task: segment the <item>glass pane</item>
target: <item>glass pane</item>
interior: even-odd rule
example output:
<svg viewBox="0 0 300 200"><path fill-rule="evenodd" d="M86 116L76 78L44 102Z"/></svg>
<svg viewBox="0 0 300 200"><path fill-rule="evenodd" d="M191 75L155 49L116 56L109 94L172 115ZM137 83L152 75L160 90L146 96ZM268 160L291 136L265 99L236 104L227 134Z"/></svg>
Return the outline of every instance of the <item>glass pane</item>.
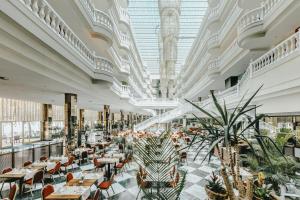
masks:
<svg viewBox="0 0 300 200"><path fill-rule="evenodd" d="M14 146L21 145L22 143L23 136L22 135L22 122L13 122L13 140Z"/></svg>
<svg viewBox="0 0 300 200"><path fill-rule="evenodd" d="M23 135L24 139L24 143L29 143L30 141L30 123L28 122L24 122L24 137Z"/></svg>
<svg viewBox="0 0 300 200"><path fill-rule="evenodd" d="M39 141L41 136L40 130L41 126L40 128L41 125L39 121L33 121L35 122L30 122L31 128L31 133L30 142Z"/></svg>
<svg viewBox="0 0 300 200"><path fill-rule="evenodd" d="M2 123L2 147L6 147L11 146L11 144L12 130L11 123Z"/></svg>

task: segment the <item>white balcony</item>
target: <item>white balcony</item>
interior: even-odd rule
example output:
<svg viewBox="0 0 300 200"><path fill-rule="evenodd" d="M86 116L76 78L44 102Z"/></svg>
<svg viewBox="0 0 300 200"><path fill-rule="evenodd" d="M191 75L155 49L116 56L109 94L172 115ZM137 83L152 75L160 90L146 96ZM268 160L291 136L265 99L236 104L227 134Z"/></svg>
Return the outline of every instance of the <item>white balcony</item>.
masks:
<svg viewBox="0 0 300 200"><path fill-rule="evenodd" d="M44 42L51 47L56 50L67 59L68 59L77 66L87 73L92 76L93 79L101 79L109 81L113 81L111 79L113 75L114 67L112 63L108 60L97 55L88 48L79 38L74 32L65 22L60 15L59 16L47 1L43 0L27 1L20 0L16 1L9 1L5 3L8 5L18 9L19 13L14 15L19 17L21 12L23 21L28 20L31 22L34 21L34 26L25 27L30 31L37 37L43 39ZM46 36L51 36L51 39L50 39ZM11 13L6 13L9 15ZM8 11L13 9L9 9Z"/></svg>
<svg viewBox="0 0 300 200"><path fill-rule="evenodd" d="M121 98L127 99L130 98L130 90L128 85L124 85L120 83L117 79L114 79L113 86L112 84L111 90L115 93Z"/></svg>
<svg viewBox="0 0 300 200"><path fill-rule="evenodd" d="M112 33L114 32L114 29L112 21L109 15L102 11L95 8L95 7L91 2L90 0L77 0L75 1L78 7L89 24L91 28L93 35L95 35L106 38L111 44L113 39Z"/></svg>
<svg viewBox="0 0 300 200"><path fill-rule="evenodd" d="M215 29L217 23L220 21L220 16L221 18L222 12L223 10L226 5L227 1L225 0L220 0L216 7L210 8L208 11L207 18L208 24L210 29L214 30L214 27Z"/></svg>
<svg viewBox="0 0 300 200"><path fill-rule="evenodd" d="M131 99L130 102L131 103L136 106L139 107L150 109L161 109L174 108L178 106L179 104L179 103L178 99L173 100L163 99L157 99L142 98L138 99Z"/></svg>
<svg viewBox="0 0 300 200"><path fill-rule="evenodd" d="M265 0L260 7L251 10L245 13L241 18L238 24L238 41L240 46L246 49L268 49L274 42L274 36L279 41L284 38L287 30L291 31L295 28L295 24L299 24L298 23L297 19L299 16L300 1L294 0Z"/></svg>
<svg viewBox="0 0 300 200"><path fill-rule="evenodd" d="M119 4L118 0L113 0L114 6L117 12L116 12L118 16L119 21L127 25L130 25L130 17L126 8L122 8Z"/></svg>

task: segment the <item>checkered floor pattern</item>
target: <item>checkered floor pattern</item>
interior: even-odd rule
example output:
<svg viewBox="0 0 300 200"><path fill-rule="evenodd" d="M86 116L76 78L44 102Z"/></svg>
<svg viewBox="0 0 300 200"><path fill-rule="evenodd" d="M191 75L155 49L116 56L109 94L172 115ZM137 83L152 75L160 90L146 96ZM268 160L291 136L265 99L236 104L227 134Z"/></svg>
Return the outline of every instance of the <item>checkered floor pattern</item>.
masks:
<svg viewBox="0 0 300 200"><path fill-rule="evenodd" d="M202 200L207 199L206 194L204 187L206 184L206 179L209 178L211 172L219 168L220 164L216 158L212 158L211 163L204 162L201 166L202 158L204 157L207 150L203 150L199 155L195 161L194 157L196 154L195 149L191 148L188 153L188 158L187 163L183 163L179 168L188 171L185 186L180 198L180 199L185 200ZM137 164L133 162L127 168L126 172L123 173L123 175L117 175L113 185L114 193L110 188L107 195L106 191L102 193L102 199L110 199L131 200L136 199L139 190L137 185L135 176L138 168ZM34 193L34 198L31 197L30 193L25 194L21 197L17 197L17 199L40 199L40 191L41 186L38 186ZM92 165L87 165L80 167L77 166L77 172L80 172L80 170L86 170L93 167ZM58 187L64 184L64 179L57 178L56 180L55 187ZM144 195L141 192L138 199L142 199L140 198ZM96 190L96 187L92 189Z"/></svg>

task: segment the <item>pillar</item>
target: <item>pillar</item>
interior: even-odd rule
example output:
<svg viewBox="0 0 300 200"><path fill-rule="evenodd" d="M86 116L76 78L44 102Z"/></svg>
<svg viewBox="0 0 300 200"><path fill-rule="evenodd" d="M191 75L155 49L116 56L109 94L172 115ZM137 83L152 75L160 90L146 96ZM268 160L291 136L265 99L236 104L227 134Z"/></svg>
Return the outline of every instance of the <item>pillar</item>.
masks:
<svg viewBox="0 0 300 200"><path fill-rule="evenodd" d="M130 129L130 114L127 114L127 128Z"/></svg>
<svg viewBox="0 0 300 200"><path fill-rule="evenodd" d="M98 124L100 125L100 129L103 129L103 120L104 122L103 116L103 112L101 111L99 112L98 113Z"/></svg>
<svg viewBox="0 0 300 200"><path fill-rule="evenodd" d="M121 122L121 128L120 126L121 132L123 130L124 126L124 114L122 110L120 110L120 116L121 120L120 118Z"/></svg>
<svg viewBox="0 0 300 200"><path fill-rule="evenodd" d="M130 111L129 116L129 125L130 129L133 129L133 115Z"/></svg>
<svg viewBox="0 0 300 200"><path fill-rule="evenodd" d="M85 129L84 125L85 121L84 114L84 109L80 109L79 112L79 130L81 131Z"/></svg>
<svg viewBox="0 0 300 200"><path fill-rule="evenodd" d="M52 122L52 105L50 104L43 104L42 107L42 129L41 140L51 140L51 136L50 129Z"/></svg>
<svg viewBox="0 0 300 200"><path fill-rule="evenodd" d="M66 142L65 140L66 146L66 151L64 152L68 153L71 150L75 148L78 144L77 143L77 136L78 132L77 127L77 96L76 94L72 94L68 93L66 94L65 95L65 126Z"/></svg>
<svg viewBox="0 0 300 200"><path fill-rule="evenodd" d="M111 113L111 128L112 130L112 126L114 125L115 120L114 113Z"/></svg>
<svg viewBox="0 0 300 200"><path fill-rule="evenodd" d="M110 128L110 119L109 121L110 117L109 119L110 115L110 106L108 105L104 105L104 129L106 132L107 133L109 132Z"/></svg>

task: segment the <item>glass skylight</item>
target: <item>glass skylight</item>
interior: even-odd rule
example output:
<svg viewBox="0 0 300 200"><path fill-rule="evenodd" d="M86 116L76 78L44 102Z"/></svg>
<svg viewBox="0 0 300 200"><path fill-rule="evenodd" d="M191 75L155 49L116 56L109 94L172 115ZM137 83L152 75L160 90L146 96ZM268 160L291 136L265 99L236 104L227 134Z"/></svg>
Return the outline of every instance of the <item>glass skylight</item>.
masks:
<svg viewBox="0 0 300 200"><path fill-rule="evenodd" d="M158 4L158 0L129 0L129 8L128 8L131 19L134 34L137 45L142 58L150 74L155 75L159 75L159 48L160 24L160 20ZM181 0L180 32L178 43L178 58L176 66L176 72L179 72L180 68L184 63L192 44L196 37L207 8L207 0Z"/></svg>

